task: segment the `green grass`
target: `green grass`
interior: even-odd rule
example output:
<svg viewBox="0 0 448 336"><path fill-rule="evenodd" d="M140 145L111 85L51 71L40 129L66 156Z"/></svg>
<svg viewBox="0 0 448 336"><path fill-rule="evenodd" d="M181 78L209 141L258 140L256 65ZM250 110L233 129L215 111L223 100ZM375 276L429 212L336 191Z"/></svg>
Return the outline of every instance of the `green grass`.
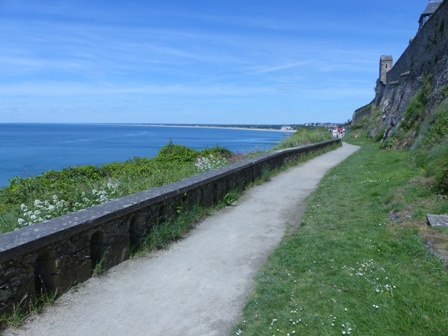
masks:
<svg viewBox="0 0 448 336"><path fill-rule="evenodd" d="M280 149L301 146L324 141L332 139L332 134L325 128L309 129L305 128L301 128L293 134L280 142L274 149Z"/></svg>
<svg viewBox="0 0 448 336"><path fill-rule="evenodd" d="M357 141L365 143L360 150L326 175L319 188L309 199L309 205L300 227L296 232L286 237L262 268L255 279L256 285L245 307L242 319L234 328L232 335L344 335L446 335L448 328L448 278L443 261L428 252L417 233L426 229L425 210L445 207L446 200L433 196L431 192L423 190L419 184L420 172L413 169L410 152L404 151L381 151L378 144L371 144L361 136Z"/></svg>

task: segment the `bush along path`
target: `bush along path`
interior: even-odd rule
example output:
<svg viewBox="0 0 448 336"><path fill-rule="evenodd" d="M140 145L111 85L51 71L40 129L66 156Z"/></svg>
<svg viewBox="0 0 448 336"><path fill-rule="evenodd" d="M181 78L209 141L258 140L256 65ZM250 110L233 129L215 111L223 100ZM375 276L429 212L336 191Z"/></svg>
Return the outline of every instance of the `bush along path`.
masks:
<svg viewBox="0 0 448 336"><path fill-rule="evenodd" d="M252 285L252 279L260 265L281 240L291 219L301 216L303 200L315 189L326 171L340 162L357 150L356 146L346 145L281 172L263 184L245 191L236 206L225 208L200 222L187 238L172 245L167 249L125 262L115 267L102 276L91 279L65 294L52 306L46 308L42 314L32 317L21 327L6 330L4 335L72 335L166 335L170 336L209 335L228 335L240 315L243 305Z"/></svg>
<svg viewBox="0 0 448 336"><path fill-rule="evenodd" d="M444 196L438 195L426 186L425 179L411 162L411 154L406 151L379 150L380 144L371 144L364 140L363 148L327 174L319 188L309 199L309 206L298 230L282 242L256 277L256 286L245 307L242 319L233 329L232 335L364 335L448 335L448 278L445 261L428 250L419 235L428 231L425 218L426 213L448 213L448 203Z"/></svg>

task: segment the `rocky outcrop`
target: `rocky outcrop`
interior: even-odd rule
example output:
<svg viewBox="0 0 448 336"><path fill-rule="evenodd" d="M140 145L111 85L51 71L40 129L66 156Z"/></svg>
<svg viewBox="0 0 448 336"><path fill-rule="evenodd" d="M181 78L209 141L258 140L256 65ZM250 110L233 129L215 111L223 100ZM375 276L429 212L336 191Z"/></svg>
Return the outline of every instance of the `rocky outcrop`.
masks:
<svg viewBox="0 0 448 336"><path fill-rule="evenodd" d="M384 141L389 136L395 133L406 116L407 110L414 99L424 90L426 112L418 118L426 118L432 114L434 107L440 104L448 95L448 2L445 1L418 32L402 55L393 67L387 72L386 81L378 79L376 86L376 95L371 103L355 111L352 120L353 125L364 126L371 137ZM418 136L417 132L414 136Z"/></svg>

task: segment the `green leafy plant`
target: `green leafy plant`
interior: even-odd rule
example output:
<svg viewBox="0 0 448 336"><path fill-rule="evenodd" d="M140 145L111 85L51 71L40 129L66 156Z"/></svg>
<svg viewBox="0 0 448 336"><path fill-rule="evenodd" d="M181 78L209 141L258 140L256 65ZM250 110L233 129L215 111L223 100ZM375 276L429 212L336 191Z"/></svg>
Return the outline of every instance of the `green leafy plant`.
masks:
<svg viewBox="0 0 448 336"><path fill-rule="evenodd" d="M235 190L235 191L228 192L224 197L222 201L225 207L226 206L230 207L231 206L235 206L240 195L240 193L239 192Z"/></svg>
<svg viewBox="0 0 448 336"><path fill-rule="evenodd" d="M105 266L105 260L107 253L108 255L109 250L107 249L100 259L100 260L96 262L92 269L92 276L94 277L98 277L102 275L106 271Z"/></svg>
<svg viewBox="0 0 448 336"><path fill-rule="evenodd" d="M196 162L195 165L199 172L203 172L219 168L229 163L228 159L219 155L217 155L209 154L209 155L196 158Z"/></svg>
<svg viewBox="0 0 448 336"><path fill-rule="evenodd" d="M427 113L427 106L429 102L429 95L431 91L430 78L426 77L423 84L421 89L410 102L404 114L402 122L401 121L400 126L404 131L408 131L415 127L419 127L418 121L422 121L424 117Z"/></svg>
<svg viewBox="0 0 448 336"><path fill-rule="evenodd" d="M284 148L297 147L314 143L321 142L326 140L330 140L332 138L331 134L327 129L323 128L319 128L311 130L306 128L301 128L294 133L290 136L286 138L277 145L274 149L280 149Z"/></svg>
<svg viewBox="0 0 448 336"><path fill-rule="evenodd" d="M383 142L381 143L380 148L384 150L389 149L393 149L395 145L395 140L392 138L388 138Z"/></svg>
<svg viewBox="0 0 448 336"><path fill-rule="evenodd" d="M169 143L160 149L159 152L155 158L156 161L161 162L165 162L186 163L193 162L197 155L197 151L188 147L177 144L173 144L172 140L170 140Z"/></svg>

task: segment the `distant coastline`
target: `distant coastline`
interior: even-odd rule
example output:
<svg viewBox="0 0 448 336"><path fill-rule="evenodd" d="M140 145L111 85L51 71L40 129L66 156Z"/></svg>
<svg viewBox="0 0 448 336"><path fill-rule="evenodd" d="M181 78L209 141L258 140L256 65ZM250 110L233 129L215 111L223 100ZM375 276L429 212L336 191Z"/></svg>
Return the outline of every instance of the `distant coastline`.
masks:
<svg viewBox="0 0 448 336"><path fill-rule="evenodd" d="M200 129L198 128L207 129L228 129L235 130L258 131L268 131L294 133L301 128L313 128L318 127L331 128L338 127L342 123L321 122L317 122L301 124L225 124L199 124L155 123L98 123L90 122L92 123L75 122L71 123L47 122L8 122L4 123L0 122L0 125L62 125L87 125L96 126L94 125L115 126L142 127L168 127L183 128Z"/></svg>
<svg viewBox="0 0 448 336"><path fill-rule="evenodd" d="M139 123L121 124L108 124L111 125L125 126L146 127L166 127L189 128L200 128L223 129L241 130L260 131L264 131L287 132L295 132L297 129L287 128L282 128L283 126L277 126L247 125L220 125L198 124L153 124Z"/></svg>

